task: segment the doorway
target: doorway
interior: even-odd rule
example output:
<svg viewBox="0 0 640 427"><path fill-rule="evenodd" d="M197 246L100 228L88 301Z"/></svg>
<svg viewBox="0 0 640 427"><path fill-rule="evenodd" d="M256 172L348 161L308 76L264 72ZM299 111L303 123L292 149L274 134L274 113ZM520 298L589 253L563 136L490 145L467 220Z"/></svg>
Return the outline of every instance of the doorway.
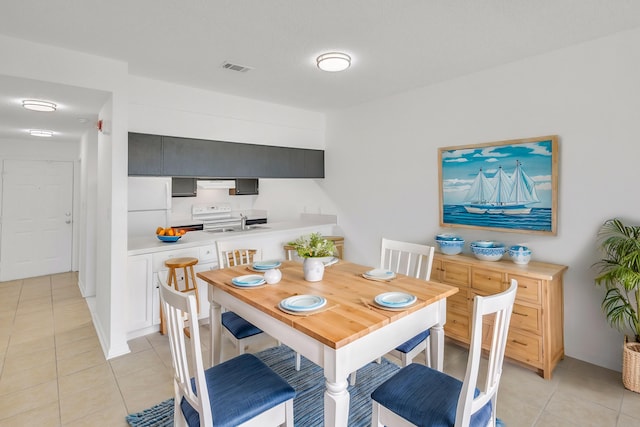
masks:
<svg viewBox="0 0 640 427"><path fill-rule="evenodd" d="M10 160L3 160L2 196L2 219L0 241L0 281L6 281L72 271L73 231L73 163L68 161Z"/></svg>

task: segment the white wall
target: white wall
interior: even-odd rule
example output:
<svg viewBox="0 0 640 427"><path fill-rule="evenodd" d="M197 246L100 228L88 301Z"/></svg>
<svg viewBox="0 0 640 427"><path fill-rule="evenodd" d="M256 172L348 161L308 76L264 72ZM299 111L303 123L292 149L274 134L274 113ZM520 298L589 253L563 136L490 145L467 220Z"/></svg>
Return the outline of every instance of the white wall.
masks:
<svg viewBox="0 0 640 427"><path fill-rule="evenodd" d="M604 292L594 285L592 264L600 258L596 248L596 233L603 220L618 216L640 224L640 199L637 194L640 123L640 31L636 30L565 49L345 110L327 116L327 165L325 186L339 208L338 214L346 234L346 245L350 260L370 264L377 263L381 236L431 244L439 228L437 148L555 134L559 134L559 219L557 237L461 229L455 230L469 241L481 238L498 239L506 243L525 242L533 248L533 259L568 265L564 286L565 344L566 355L620 371L622 335L608 326L600 307Z"/></svg>
<svg viewBox="0 0 640 427"><path fill-rule="evenodd" d="M99 227L96 236L96 288L95 309L92 313L99 339L108 358L128 352L123 321L126 298L125 292L127 251L126 205L120 202L127 195L127 97L126 78L128 71L126 64L118 61L8 37L0 35L0 74L39 80L56 84L63 84L104 91L111 94L110 106L100 111L107 121L109 134L98 140L100 148L97 160L97 209L95 218L86 218L88 227Z"/></svg>
<svg viewBox="0 0 640 427"><path fill-rule="evenodd" d="M129 131L213 140L304 148L324 149L324 115L291 107L212 92L136 76L129 76ZM323 187L323 180L303 179L292 180L284 179L260 179L260 196L240 196L230 197L220 190L199 190L198 198L173 199L172 216L181 218L189 214L191 204L207 203L211 201L230 203L234 209L255 209L268 210L269 221L280 221L298 218L299 214L308 210L314 213L335 213L336 209L332 204Z"/></svg>

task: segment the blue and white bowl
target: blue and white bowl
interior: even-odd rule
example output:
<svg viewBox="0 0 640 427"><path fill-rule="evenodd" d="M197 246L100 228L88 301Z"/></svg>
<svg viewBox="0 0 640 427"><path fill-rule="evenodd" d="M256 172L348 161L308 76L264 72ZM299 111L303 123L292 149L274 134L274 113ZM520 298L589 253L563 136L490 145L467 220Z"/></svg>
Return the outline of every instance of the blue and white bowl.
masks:
<svg viewBox="0 0 640 427"><path fill-rule="evenodd" d="M490 247L486 247L478 246L472 243L470 246L472 252L478 259L488 261L497 261L501 259L505 253L505 249L504 244L500 243L495 243Z"/></svg>
<svg viewBox="0 0 640 427"><path fill-rule="evenodd" d="M494 241L486 240L479 240L471 243L472 245L480 247L485 247L489 248L494 246L495 244L495 242Z"/></svg>
<svg viewBox="0 0 640 427"><path fill-rule="evenodd" d="M464 246L464 240L440 240L436 239L442 253L449 255L454 255L459 254Z"/></svg>
<svg viewBox="0 0 640 427"><path fill-rule="evenodd" d="M508 253L514 263L522 265L528 264L531 258L531 251L528 247L520 245L510 246Z"/></svg>
<svg viewBox="0 0 640 427"><path fill-rule="evenodd" d="M435 240L438 241L463 241L465 240L461 237L457 235L450 233L444 233L442 234L437 234Z"/></svg>

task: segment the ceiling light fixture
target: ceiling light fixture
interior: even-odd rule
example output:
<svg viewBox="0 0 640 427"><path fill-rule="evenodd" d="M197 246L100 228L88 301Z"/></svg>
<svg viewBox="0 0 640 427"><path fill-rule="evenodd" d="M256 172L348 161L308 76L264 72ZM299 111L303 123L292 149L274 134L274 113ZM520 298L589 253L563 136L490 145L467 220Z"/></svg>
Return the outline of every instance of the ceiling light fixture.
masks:
<svg viewBox="0 0 640 427"><path fill-rule="evenodd" d="M51 112L56 111L57 105L52 102L40 100L23 100L22 103L23 107L30 110L44 112Z"/></svg>
<svg viewBox="0 0 640 427"><path fill-rule="evenodd" d="M330 52L318 56L316 60L318 68L324 71L333 72L337 72L345 70L350 67L351 63L351 58L348 54L339 52Z"/></svg>
<svg viewBox="0 0 640 427"><path fill-rule="evenodd" d="M32 136L43 137L52 137L54 132L49 130L29 130L29 134Z"/></svg>

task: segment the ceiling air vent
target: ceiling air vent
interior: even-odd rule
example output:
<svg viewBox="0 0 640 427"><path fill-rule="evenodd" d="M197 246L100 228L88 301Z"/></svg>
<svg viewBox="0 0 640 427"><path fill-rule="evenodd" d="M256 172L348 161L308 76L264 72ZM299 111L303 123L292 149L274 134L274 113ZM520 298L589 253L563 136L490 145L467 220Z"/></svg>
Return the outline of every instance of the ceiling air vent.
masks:
<svg viewBox="0 0 640 427"><path fill-rule="evenodd" d="M222 65L222 68L234 71L241 72L246 72L253 69L250 67L248 67L228 62L224 62Z"/></svg>

